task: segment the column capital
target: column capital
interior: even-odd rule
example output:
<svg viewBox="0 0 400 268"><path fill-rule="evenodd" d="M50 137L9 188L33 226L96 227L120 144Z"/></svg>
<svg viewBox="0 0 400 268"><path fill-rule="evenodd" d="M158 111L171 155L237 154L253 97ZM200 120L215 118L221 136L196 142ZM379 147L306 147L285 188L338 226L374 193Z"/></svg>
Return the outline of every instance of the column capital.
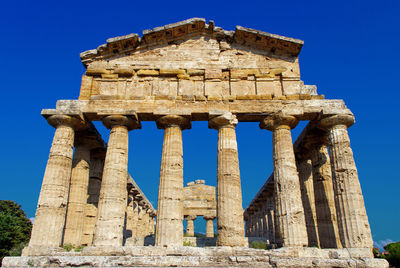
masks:
<svg viewBox="0 0 400 268"><path fill-rule="evenodd" d="M204 215L203 218L205 220L213 220L217 217L214 215Z"/></svg>
<svg viewBox="0 0 400 268"><path fill-rule="evenodd" d="M355 123L355 119L353 115L345 114L338 114L340 115L335 115L331 116L321 119L319 123L319 127L325 129L329 129L337 125L343 125L347 127L347 128L354 124Z"/></svg>
<svg viewBox="0 0 400 268"><path fill-rule="evenodd" d="M231 114L233 113L228 112L227 113L217 116L209 120L209 125L208 123L209 128L215 129L217 130L222 127L226 127L235 128L238 122L236 115Z"/></svg>
<svg viewBox="0 0 400 268"><path fill-rule="evenodd" d="M69 126L73 128L75 130L81 130L85 129L89 127L89 125L85 120L67 115L51 115L51 116L47 118L47 122L52 126L56 128L61 125Z"/></svg>
<svg viewBox="0 0 400 268"><path fill-rule="evenodd" d="M108 115L102 119L103 124L109 129L110 129L115 126L125 126L130 130L136 129L141 127L140 122L137 118L127 115Z"/></svg>
<svg viewBox="0 0 400 268"><path fill-rule="evenodd" d="M259 125L261 129L266 129L272 131L278 128L287 128L292 129L297 126L298 122L298 119L294 116L279 113L277 114L270 115L260 121L260 125Z"/></svg>
<svg viewBox="0 0 400 268"><path fill-rule="evenodd" d="M186 221L187 220L194 220L198 217L195 215L188 215L184 217Z"/></svg>
<svg viewBox="0 0 400 268"><path fill-rule="evenodd" d="M182 116L176 115L166 115L161 117L156 121L156 123L158 128L160 129L164 129L168 127L175 126L179 126L182 130L185 129L190 129L191 127L191 121L187 118Z"/></svg>

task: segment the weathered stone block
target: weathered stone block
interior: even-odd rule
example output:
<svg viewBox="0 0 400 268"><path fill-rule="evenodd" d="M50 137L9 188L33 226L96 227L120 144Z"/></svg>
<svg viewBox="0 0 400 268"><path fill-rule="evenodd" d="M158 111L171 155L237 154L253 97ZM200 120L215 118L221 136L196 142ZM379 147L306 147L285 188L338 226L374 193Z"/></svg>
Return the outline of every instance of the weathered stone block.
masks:
<svg viewBox="0 0 400 268"><path fill-rule="evenodd" d="M300 98L299 94L289 94L291 95L286 95L286 99L289 100L299 100Z"/></svg>
<svg viewBox="0 0 400 268"><path fill-rule="evenodd" d="M201 69L187 69L187 74L191 76L204 76L205 70Z"/></svg>
<svg viewBox="0 0 400 268"><path fill-rule="evenodd" d="M257 91L257 95L264 95L268 94L279 97L280 96L282 96L282 90L280 81L278 80L261 81L257 80L256 85Z"/></svg>
<svg viewBox="0 0 400 268"><path fill-rule="evenodd" d="M162 79L155 79L152 84L153 86L152 91L152 95L157 96L177 96L178 88L178 81L176 80Z"/></svg>
<svg viewBox="0 0 400 268"><path fill-rule="evenodd" d="M320 100L325 99L325 95L314 95L310 97L312 98L310 99L315 100Z"/></svg>
<svg viewBox="0 0 400 268"><path fill-rule="evenodd" d="M180 74L183 75L187 74L185 73L187 72L183 69L160 69L159 72L160 76L176 76Z"/></svg>
<svg viewBox="0 0 400 268"><path fill-rule="evenodd" d="M221 96L230 95L229 86L229 82L227 81L221 81L215 82L209 81L205 81L205 96Z"/></svg>
<svg viewBox="0 0 400 268"><path fill-rule="evenodd" d="M114 71L114 73L118 74L121 77L130 77L134 75L135 73L135 72L132 66L118 66Z"/></svg>
<svg viewBox="0 0 400 268"><path fill-rule="evenodd" d="M205 79L209 80L210 79L219 79L223 80L224 79L224 75L222 71L222 69L206 69L205 72Z"/></svg>
<svg viewBox="0 0 400 268"><path fill-rule="evenodd" d="M139 69L136 73L137 76L157 76L159 75L159 71L158 70L150 69Z"/></svg>
<svg viewBox="0 0 400 268"><path fill-rule="evenodd" d="M152 94L152 83L149 81L142 81L134 80L132 81L127 83L126 94L127 98L130 99L139 98L143 98Z"/></svg>
<svg viewBox="0 0 400 268"><path fill-rule="evenodd" d="M196 96L204 95L204 83L203 81L183 80L179 80L178 83L178 95L198 95Z"/></svg>
<svg viewBox="0 0 400 268"><path fill-rule="evenodd" d="M79 100L89 100L91 95L92 85L93 77L84 75L83 74L82 79L80 93Z"/></svg>
<svg viewBox="0 0 400 268"><path fill-rule="evenodd" d="M231 94L234 95L238 96L249 95L256 95L255 85L255 81L241 80L236 82L231 82Z"/></svg>
<svg viewBox="0 0 400 268"><path fill-rule="evenodd" d="M282 81L283 95L287 95L300 94L302 86L300 81L298 80L284 80Z"/></svg>
<svg viewBox="0 0 400 268"><path fill-rule="evenodd" d="M118 79L118 74L110 74L104 73L106 74L101 74L101 77L104 79Z"/></svg>
<svg viewBox="0 0 400 268"><path fill-rule="evenodd" d="M101 74L105 74L110 73L109 71L104 68L88 68L86 71L86 75L93 76L100 76Z"/></svg>
<svg viewBox="0 0 400 268"><path fill-rule="evenodd" d="M309 94L299 94L299 99L302 100L311 100L311 95Z"/></svg>

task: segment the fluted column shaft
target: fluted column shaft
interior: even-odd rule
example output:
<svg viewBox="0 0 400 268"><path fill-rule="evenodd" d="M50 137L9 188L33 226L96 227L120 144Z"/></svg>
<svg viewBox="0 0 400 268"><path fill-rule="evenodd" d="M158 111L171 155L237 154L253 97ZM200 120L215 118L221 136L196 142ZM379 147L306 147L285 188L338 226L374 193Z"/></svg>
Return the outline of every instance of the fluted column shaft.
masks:
<svg viewBox="0 0 400 268"><path fill-rule="evenodd" d="M145 224L145 220L146 208L144 207L144 203L143 201L139 201L138 204L138 216L137 220L136 229L134 233L136 234L136 237L144 237L145 229L146 228Z"/></svg>
<svg viewBox="0 0 400 268"><path fill-rule="evenodd" d="M347 115L337 115L322 119L320 123L322 127L328 129L329 137L329 151L332 169L338 227L341 240L342 246L346 248L372 248L372 240L370 228L365 208L361 187L359 182L357 170L350 145L350 140L346 129L354 123L354 117Z"/></svg>
<svg viewBox="0 0 400 268"><path fill-rule="evenodd" d="M274 222L275 220L274 215L274 211L273 207L274 205L273 198L271 195L271 197L267 199L267 213L268 221L267 219L268 225L268 236L271 243L275 243L275 226Z"/></svg>
<svg viewBox="0 0 400 268"><path fill-rule="evenodd" d="M319 242L317 224L316 211L316 207L314 197L314 189L313 182L312 165L311 160L306 156L297 154L301 156L296 161L299 174L300 185L302 201L305 217L306 227L308 238L308 247L319 247Z"/></svg>
<svg viewBox="0 0 400 268"><path fill-rule="evenodd" d="M101 186L102 173L103 171L106 152L106 148L98 148L91 151L90 167L89 178L89 182L87 195L87 203L85 209L85 214L84 227L82 239L82 245L88 246L92 246L96 222L98 205Z"/></svg>
<svg viewBox="0 0 400 268"><path fill-rule="evenodd" d="M29 246L41 246L56 247L61 245L66 213L67 202L72 163L72 159L75 133L74 129L84 128L85 124L78 119L64 115L53 115L48 118L48 122L56 128L44 176L41 190L30 240Z"/></svg>
<svg viewBox="0 0 400 268"><path fill-rule="evenodd" d="M281 246L304 246L308 243L303 206L302 205L299 178L297 171L291 135L291 128L297 125L297 120L295 117L286 115L277 115L266 118L259 127L268 129L273 131L273 148L274 170L274 185L276 197L276 204L277 228Z"/></svg>
<svg viewBox="0 0 400 268"><path fill-rule="evenodd" d="M260 209L257 214L257 227L258 225L257 235L258 237L262 237L263 235L263 224L262 217Z"/></svg>
<svg viewBox="0 0 400 268"><path fill-rule="evenodd" d="M217 169L217 227L218 231L217 246L244 246L244 233L243 216L242 199L240 175L238 154L235 127L238 121L234 115L228 113L209 120L209 127L213 128L218 130L218 143L217 152L218 156Z"/></svg>
<svg viewBox="0 0 400 268"><path fill-rule="evenodd" d="M183 246L183 158L182 135L182 129L190 128L190 120L180 116L169 115L160 118L157 122L158 128L164 128L164 135L163 148L161 162L157 214L156 237L156 246Z"/></svg>
<svg viewBox="0 0 400 268"><path fill-rule="evenodd" d="M245 235L249 237L252 236L252 216L250 213L248 216L248 220L246 222L247 234Z"/></svg>
<svg viewBox="0 0 400 268"><path fill-rule="evenodd" d="M265 202L263 208L263 213L262 217L263 221L263 237L266 237L264 238L269 239L268 230L268 218L266 204Z"/></svg>
<svg viewBox="0 0 400 268"><path fill-rule="evenodd" d="M317 222L319 237L319 243L322 248L340 248L341 246L336 217L336 212L333 188L331 166L327 146L322 144L315 144L311 150L311 157L313 165L313 173L314 189L316 212Z"/></svg>
<svg viewBox="0 0 400 268"><path fill-rule="evenodd" d="M97 218L93 243L96 246L122 246L123 238L123 232L125 215L127 200L127 179L128 149L128 140L129 142L128 132L137 126L137 121L128 116L116 115L111 115L103 119L104 125L111 130L105 159L103 175L101 186Z"/></svg>
<svg viewBox="0 0 400 268"><path fill-rule="evenodd" d="M203 220L204 218L206 221L206 237L214 237L214 225L213 221L215 218L215 216L203 216Z"/></svg>
<svg viewBox="0 0 400 268"><path fill-rule="evenodd" d="M82 238L85 218L85 209L87 201L87 196L89 180L90 154L90 148L84 144L79 144L75 146L75 150L72 165L71 180L69 192L69 196L65 229L64 234L63 244L69 244L75 246L80 246L82 242Z"/></svg>
<svg viewBox="0 0 400 268"><path fill-rule="evenodd" d="M253 237L254 235L254 228L255 230L254 223L254 214L251 214L250 217L249 221L250 229L250 236Z"/></svg>
<svg viewBox="0 0 400 268"><path fill-rule="evenodd" d="M136 221L135 218L134 205L135 207L134 201L134 197L135 195L131 190L128 194L126 210L126 221L124 233L124 237L125 243L124 245L128 245L130 240L132 240L134 230Z"/></svg>
<svg viewBox="0 0 400 268"><path fill-rule="evenodd" d="M186 235L190 237L194 237L194 220L198 217L194 216L186 216L185 218L187 222Z"/></svg>

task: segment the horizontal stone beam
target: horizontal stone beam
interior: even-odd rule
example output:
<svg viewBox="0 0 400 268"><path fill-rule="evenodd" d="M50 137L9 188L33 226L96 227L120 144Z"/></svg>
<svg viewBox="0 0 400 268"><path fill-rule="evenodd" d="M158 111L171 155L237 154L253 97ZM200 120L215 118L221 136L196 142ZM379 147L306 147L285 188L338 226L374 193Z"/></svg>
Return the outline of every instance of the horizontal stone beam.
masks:
<svg viewBox="0 0 400 268"><path fill-rule="evenodd" d="M98 121L108 114L125 114L123 115L137 114L140 121L155 121L161 116L170 114L179 115L190 117L192 121L209 121L210 115L221 114L226 112L230 112L236 115L238 120L242 122L258 122L270 114L281 112L286 114L295 116L300 120L313 120L322 115L326 116L338 114L352 114L342 100L322 100L316 99L314 100L263 100L201 101L157 100L62 100L57 101L56 109L46 109L42 110L42 115L46 118L54 114L62 114L73 115L82 114L88 119L92 121Z"/></svg>

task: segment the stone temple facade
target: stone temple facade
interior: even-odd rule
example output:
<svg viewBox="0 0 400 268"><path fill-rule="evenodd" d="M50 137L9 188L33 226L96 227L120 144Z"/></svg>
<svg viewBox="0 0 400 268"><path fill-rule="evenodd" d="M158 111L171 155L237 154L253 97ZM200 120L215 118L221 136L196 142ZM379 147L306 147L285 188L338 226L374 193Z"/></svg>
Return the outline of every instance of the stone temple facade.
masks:
<svg viewBox="0 0 400 268"><path fill-rule="evenodd" d="M42 114L55 131L44 177L29 246L24 249L22 257L9 257L4 259L3 266L235 266L260 267L387 267L387 261L373 259L371 234L347 128L354 124L354 116L342 100L325 98L317 93L316 86L306 85L301 81L298 57L304 41L237 26L235 31L227 31L204 19L194 18L188 20L144 31L141 37L135 34L111 38L97 48L81 53L81 60L85 68L78 100L58 100L55 109L44 109ZM188 188L200 186L196 184L183 188L183 173L182 131L190 131L192 121L208 121L209 128L217 131L217 181L215 209L210 208L206 216L217 221L217 238L215 247L183 247L183 219L190 220L201 213L190 212L185 194ZM273 135L273 172L247 208L243 211L240 171L235 127L242 122L258 122L262 130L271 131ZM157 212L151 205L127 172L128 154L128 136L140 130L142 121L154 121L164 134L160 173ZM246 236L265 238L269 250L249 249ZM111 132L106 146L91 121L101 121ZM294 144L290 132L301 121L310 121ZM145 246L145 238L153 236L155 215L156 221L154 246ZM66 252L62 245L85 246L81 251Z"/></svg>
<svg viewBox="0 0 400 268"><path fill-rule="evenodd" d="M194 221L198 216L202 216L205 221L206 219L206 237L214 237L214 226L213 221L216 217L216 195L214 186L205 185L205 180L197 180L192 182L187 183L187 187L184 187L183 192L184 192L183 211L184 217L187 222L186 236L190 237L194 237Z"/></svg>

